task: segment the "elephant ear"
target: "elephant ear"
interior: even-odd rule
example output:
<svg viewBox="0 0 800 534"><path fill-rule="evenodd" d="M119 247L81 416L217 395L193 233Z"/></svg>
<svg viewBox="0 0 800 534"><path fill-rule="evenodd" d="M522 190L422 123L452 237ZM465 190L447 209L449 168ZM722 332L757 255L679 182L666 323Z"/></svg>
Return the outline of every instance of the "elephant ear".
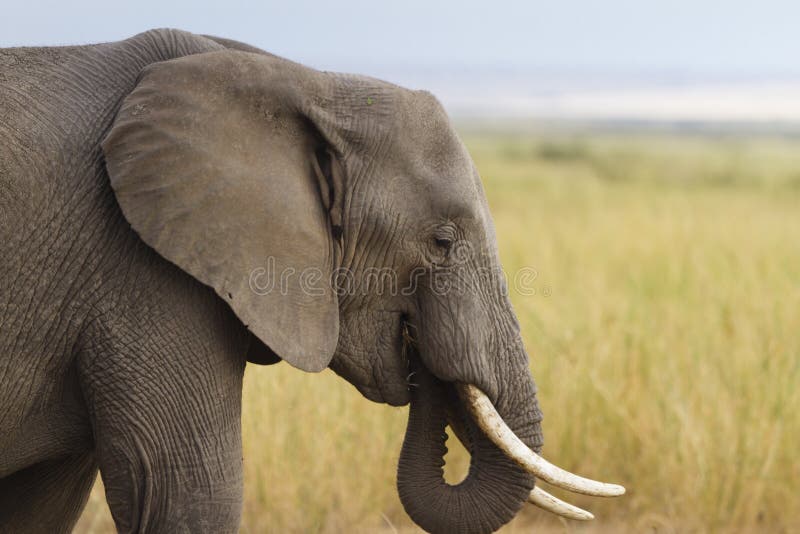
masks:
<svg viewBox="0 0 800 534"><path fill-rule="evenodd" d="M327 367L337 344L339 326L337 297L329 282L337 261L337 244L329 213L341 204L340 181L331 179L330 161L321 164L314 159L322 152L336 158L337 150L326 143L316 123L333 121L320 104L331 90L327 75L277 58L236 51L221 51L183 57L146 67L134 88L124 101L102 146L112 187L126 220L149 246L201 282L213 288L257 338L281 358L303 370L317 372Z"/></svg>

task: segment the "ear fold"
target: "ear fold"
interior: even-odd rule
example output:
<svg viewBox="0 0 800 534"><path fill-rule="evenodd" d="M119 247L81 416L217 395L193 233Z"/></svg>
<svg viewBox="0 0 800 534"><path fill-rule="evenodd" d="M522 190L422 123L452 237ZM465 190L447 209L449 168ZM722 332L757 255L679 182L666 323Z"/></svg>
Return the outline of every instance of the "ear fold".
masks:
<svg viewBox="0 0 800 534"><path fill-rule="evenodd" d="M322 149L329 159L319 162L321 139L313 124L326 118L325 110L313 103L325 98L329 89L325 75L282 60L229 50L184 57L146 67L134 91L126 98L103 145L112 188L127 220L147 244L198 280L212 287L251 331L280 357L299 369L317 372L327 367L338 341L338 302L329 282L337 261L332 226L341 225L342 167L329 148Z"/></svg>
<svg viewBox="0 0 800 534"><path fill-rule="evenodd" d="M340 238L342 230L342 200L344 188L343 181L343 170L338 158L330 148L318 148L312 162L315 173L319 182L323 206L327 210L335 238Z"/></svg>

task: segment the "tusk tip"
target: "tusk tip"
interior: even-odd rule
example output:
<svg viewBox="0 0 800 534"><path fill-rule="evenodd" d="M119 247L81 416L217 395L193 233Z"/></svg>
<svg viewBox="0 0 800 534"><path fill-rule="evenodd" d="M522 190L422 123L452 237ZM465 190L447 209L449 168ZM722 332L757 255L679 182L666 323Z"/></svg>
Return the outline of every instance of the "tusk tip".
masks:
<svg viewBox="0 0 800 534"><path fill-rule="evenodd" d="M594 514L561 500L539 488L535 487L531 492L528 500L532 504L544 510L568 519L582 521L589 521L594 519Z"/></svg>
<svg viewBox="0 0 800 534"><path fill-rule="evenodd" d="M582 514L575 514L571 519L579 521L591 521L595 519L595 516L590 512L584 510Z"/></svg>
<svg viewBox="0 0 800 534"><path fill-rule="evenodd" d="M616 484L606 483L600 482L595 487L588 491L577 491L583 494L599 497L616 497L624 495L626 492L626 487Z"/></svg>

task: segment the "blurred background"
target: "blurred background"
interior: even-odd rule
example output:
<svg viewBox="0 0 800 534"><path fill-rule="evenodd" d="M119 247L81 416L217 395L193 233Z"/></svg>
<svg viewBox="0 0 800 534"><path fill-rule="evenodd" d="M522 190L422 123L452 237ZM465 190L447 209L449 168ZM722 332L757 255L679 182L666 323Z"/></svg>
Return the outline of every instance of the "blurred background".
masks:
<svg viewBox="0 0 800 534"><path fill-rule="evenodd" d="M569 497L598 516L592 524L572 524L527 508L504 532L699 532L800 532L800 192L800 8L795 2L688 1L522 2L424 1L315 3L305 0L251 3L155 2L23 2L9 0L0 19L0 46L80 44L122 39L154 27L172 27L236 39L317 68L366 74L435 93L450 113L480 169L495 220L504 266L510 276L524 267L536 270L534 294L513 293L545 415L546 457L575 472L624 484L629 495L615 501ZM242 532L414 532L395 491L395 472L407 411L370 403L330 372L312 376L282 365L247 369L244 416L246 480ZM99 481L76 532L110 532L113 528ZM449 480L458 481L469 461L453 439L447 467Z"/></svg>

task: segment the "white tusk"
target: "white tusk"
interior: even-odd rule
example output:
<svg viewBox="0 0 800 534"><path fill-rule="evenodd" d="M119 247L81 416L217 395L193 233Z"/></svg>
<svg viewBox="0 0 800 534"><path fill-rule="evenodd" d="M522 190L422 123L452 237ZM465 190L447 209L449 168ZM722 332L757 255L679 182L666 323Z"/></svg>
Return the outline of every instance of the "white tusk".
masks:
<svg viewBox="0 0 800 534"><path fill-rule="evenodd" d="M589 512L561 500L541 489L535 486L529 497L529 502L547 511L566 518L575 520L586 521L594 519L594 515Z"/></svg>
<svg viewBox="0 0 800 534"><path fill-rule="evenodd" d="M600 482L575 475L550 463L527 447L505 423L488 398L478 387L467 385L458 385L458 390L476 422L483 431L506 455L532 474L555 486L575 492L588 495L610 497L625 494L625 488L619 485Z"/></svg>

